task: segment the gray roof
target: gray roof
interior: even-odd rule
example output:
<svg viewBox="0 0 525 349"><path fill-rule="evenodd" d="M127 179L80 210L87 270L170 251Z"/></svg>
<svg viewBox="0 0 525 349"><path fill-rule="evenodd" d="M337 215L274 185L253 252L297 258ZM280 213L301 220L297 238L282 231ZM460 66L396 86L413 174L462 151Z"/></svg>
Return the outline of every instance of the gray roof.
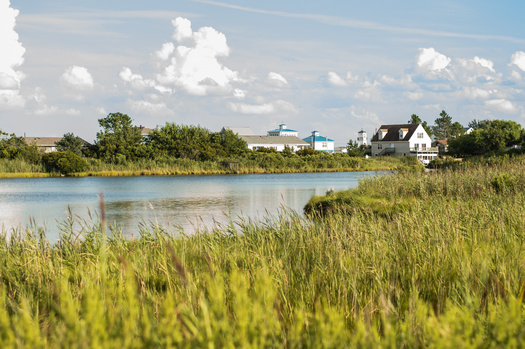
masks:
<svg viewBox="0 0 525 349"><path fill-rule="evenodd" d="M56 142L60 141L63 137L23 137L25 141L28 145L34 145L32 144L42 147L54 147Z"/></svg>
<svg viewBox="0 0 525 349"><path fill-rule="evenodd" d="M308 143L295 136L241 136L239 137L248 144L266 144L271 145L275 144L296 145L310 145Z"/></svg>
<svg viewBox="0 0 525 349"><path fill-rule="evenodd" d="M239 136L253 136L254 134L250 127L238 127L227 126L223 127L223 130L230 130L235 134Z"/></svg>
<svg viewBox="0 0 525 349"><path fill-rule="evenodd" d="M56 146L56 142L59 142L64 137L23 137L27 145L36 145L40 147L52 147ZM81 138L81 139L87 147L90 143L86 141Z"/></svg>

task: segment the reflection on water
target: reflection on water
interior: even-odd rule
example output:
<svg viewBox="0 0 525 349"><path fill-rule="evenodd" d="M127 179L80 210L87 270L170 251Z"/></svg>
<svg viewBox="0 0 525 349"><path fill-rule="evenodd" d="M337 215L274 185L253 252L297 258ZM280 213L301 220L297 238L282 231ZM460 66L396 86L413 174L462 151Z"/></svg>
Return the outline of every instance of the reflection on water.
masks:
<svg viewBox="0 0 525 349"><path fill-rule="evenodd" d="M342 172L338 173L271 174L263 175L240 175L165 177L118 177L108 178L96 177L72 178L0 179L0 220L4 231L16 227L26 227L32 216L36 223L47 227L48 237L52 240L58 236L57 223L66 219L69 206L73 214L88 220L90 211L96 222L96 213L99 209L99 193L104 192L106 218L111 222L115 222L122 227L123 234L127 236L137 235L139 223L159 224L168 229L181 227L188 232L193 231L195 226L212 226L215 222L224 223L228 222L228 216L261 219L268 214L277 214L280 207L284 206L300 212L311 196L324 194L328 189L341 190L357 186L359 178L375 174L363 172L359 173Z"/></svg>

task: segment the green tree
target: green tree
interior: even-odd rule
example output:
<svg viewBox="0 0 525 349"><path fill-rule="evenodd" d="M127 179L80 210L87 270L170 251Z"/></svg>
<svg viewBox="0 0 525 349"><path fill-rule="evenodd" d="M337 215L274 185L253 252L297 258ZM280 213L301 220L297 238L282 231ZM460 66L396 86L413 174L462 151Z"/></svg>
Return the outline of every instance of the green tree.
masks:
<svg viewBox="0 0 525 349"><path fill-rule="evenodd" d="M408 122L408 123L413 124L421 124L424 129L429 136L432 136L432 130L431 128L426 121L422 121L420 117L418 115L414 114L412 114L410 119Z"/></svg>
<svg viewBox="0 0 525 349"><path fill-rule="evenodd" d="M10 135L0 130L0 158L16 159L20 159L32 163L39 163L41 160L41 154L38 148L35 144L27 144L23 137L17 137L14 133Z"/></svg>
<svg viewBox="0 0 525 349"><path fill-rule="evenodd" d="M56 142L57 150L63 152L68 151L73 153L79 156L83 156L83 150L85 147L85 143L80 137L76 136L72 133L66 133L60 141Z"/></svg>
<svg viewBox="0 0 525 349"><path fill-rule="evenodd" d="M98 157L109 161L116 162L124 160L134 160L147 155L147 150L144 144L139 127L133 125L132 120L128 115L120 113L110 113L107 117L98 120L100 126L103 130L97 133L97 140L94 147Z"/></svg>
<svg viewBox="0 0 525 349"><path fill-rule="evenodd" d="M245 141L241 139L238 135L234 134L232 130L225 130L221 135L221 141L220 143L223 149L227 156L240 156L246 153L248 149Z"/></svg>
<svg viewBox="0 0 525 349"><path fill-rule="evenodd" d="M47 168L52 171L57 171L64 174L69 174L71 173L84 171L87 166L87 162L82 158L78 155L70 151L58 151L44 154L43 161Z"/></svg>
<svg viewBox="0 0 525 349"><path fill-rule="evenodd" d="M178 158L186 158L196 160L213 160L218 156L224 156L226 154L221 145L222 138L219 133L213 133L207 129L199 126L178 125L174 123L166 123L166 125L151 132L147 142L151 148L155 156L170 156Z"/></svg>
<svg viewBox="0 0 525 349"><path fill-rule="evenodd" d="M458 122L457 121L453 123L452 124L450 130L450 137L452 138L456 138L466 133L466 131L464 127Z"/></svg>
<svg viewBox="0 0 525 349"><path fill-rule="evenodd" d="M348 143L347 144L347 154L352 157L360 157L364 156L365 152L365 148L363 146L359 146L357 142L351 139L350 139Z"/></svg>
<svg viewBox="0 0 525 349"><path fill-rule="evenodd" d="M452 117L449 115L443 110L440 114L440 117L435 120L435 124L432 128L432 132L437 138L438 139L450 139L452 134Z"/></svg>
<svg viewBox="0 0 525 349"><path fill-rule="evenodd" d="M449 142L448 150L451 155L458 156L482 155L491 152L504 152L508 147L519 144L523 140L524 131L519 124L513 121L497 120L490 120L484 128L478 129L473 131L469 134L465 134Z"/></svg>
<svg viewBox="0 0 525 349"><path fill-rule="evenodd" d="M473 129L474 130L485 129L489 125L491 120L486 119L482 120L477 120L475 119L470 122L469 121L468 127Z"/></svg>

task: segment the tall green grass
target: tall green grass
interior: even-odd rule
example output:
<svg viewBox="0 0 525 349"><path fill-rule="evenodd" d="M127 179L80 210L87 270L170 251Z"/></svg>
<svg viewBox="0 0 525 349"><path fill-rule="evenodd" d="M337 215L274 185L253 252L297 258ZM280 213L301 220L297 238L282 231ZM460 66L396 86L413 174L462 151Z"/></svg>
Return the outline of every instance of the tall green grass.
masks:
<svg viewBox="0 0 525 349"><path fill-rule="evenodd" d="M158 226L139 226L137 238L125 239L118 228L96 219L85 221L71 215L61 226L62 236L55 244L47 241L44 230L34 227L3 235L0 245L0 345L27 347L296 347L520 347L525 338L523 297L525 292L525 260L524 241L525 191L521 185L524 161L520 158L489 166L484 165L426 174L403 174L363 180L355 192L385 200L405 198L410 205L399 211L382 214L371 208L349 211L340 206L333 209L332 214L310 220L286 210L261 222L242 220L203 230L189 237L181 231L168 231Z"/></svg>

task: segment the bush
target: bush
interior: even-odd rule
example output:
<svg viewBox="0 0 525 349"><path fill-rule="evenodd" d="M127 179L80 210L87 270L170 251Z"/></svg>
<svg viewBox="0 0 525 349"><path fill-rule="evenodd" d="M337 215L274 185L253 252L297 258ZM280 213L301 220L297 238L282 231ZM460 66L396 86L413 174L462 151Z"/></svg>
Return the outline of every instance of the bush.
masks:
<svg viewBox="0 0 525 349"><path fill-rule="evenodd" d="M84 171L88 164L84 159L77 155L69 151L63 152L54 152L48 153L43 156L43 160L45 165L50 171L54 170L59 172L65 174Z"/></svg>

